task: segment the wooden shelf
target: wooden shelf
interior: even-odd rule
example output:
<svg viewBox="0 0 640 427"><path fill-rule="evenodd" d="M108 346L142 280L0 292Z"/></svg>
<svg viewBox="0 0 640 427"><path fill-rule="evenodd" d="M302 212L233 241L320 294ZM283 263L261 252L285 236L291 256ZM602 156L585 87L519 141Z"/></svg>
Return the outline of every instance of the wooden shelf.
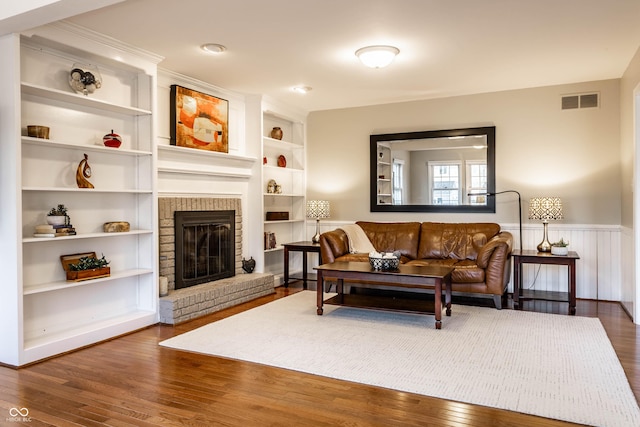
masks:
<svg viewBox="0 0 640 427"><path fill-rule="evenodd" d="M121 148L110 148L105 146L95 145L83 145L57 141L49 139L36 138L24 136L22 138L23 144L37 145L56 149L63 148L81 151L88 151L128 156L150 156L153 154L149 151L134 150Z"/></svg>
<svg viewBox="0 0 640 427"><path fill-rule="evenodd" d="M152 194L152 190L128 189L90 189L86 188L62 187L23 187L22 190L25 191L52 192L58 192L99 193L119 193L142 194Z"/></svg>
<svg viewBox="0 0 640 427"><path fill-rule="evenodd" d="M402 298L371 295L343 294L339 294L324 301L324 304L383 310L388 311L395 311L412 313L434 314L434 303L432 295L425 295L425 299L421 300L412 298Z"/></svg>
<svg viewBox="0 0 640 427"><path fill-rule="evenodd" d="M272 149L278 150L282 150L282 149L291 151L292 150L300 150L304 149L304 146L283 140L279 140L264 136L263 139L265 147Z"/></svg>
<svg viewBox="0 0 640 427"><path fill-rule="evenodd" d="M269 224L288 223L294 223L303 222L306 220L302 219L292 219L288 220L274 220L270 221L266 220L264 222L265 224Z"/></svg>
<svg viewBox="0 0 640 427"><path fill-rule="evenodd" d="M155 322L156 313L154 311L142 310L135 310L128 313L117 315L79 326L72 327L46 335L33 338L25 338L25 353L37 353L29 356L29 359L37 360L42 358L42 354L48 354L52 351L45 348L40 350L37 347L50 346L57 349L65 347L65 341L71 342L66 346L70 349L76 348L74 342L80 337L85 335L94 336L102 332L105 336L102 340L112 336L120 335L110 331L113 329L122 330L122 333L140 328ZM127 325L132 323L141 325L137 327L129 325Z"/></svg>
<svg viewBox="0 0 640 427"><path fill-rule="evenodd" d="M135 269L114 273L112 272L110 276L82 281L77 282L67 281L61 281L46 283L35 285L26 285L24 289L23 295L32 295L46 292L55 291L77 287L85 286L117 280L119 279L153 273L153 270L149 269Z"/></svg>
<svg viewBox="0 0 640 427"><path fill-rule="evenodd" d="M133 116L143 116L153 114L150 110L141 109L136 107L126 106L116 104L87 96L77 94L72 92L68 92L23 82L21 85L22 93L26 95L30 95L67 103L73 104L80 107L87 108L94 108L115 113Z"/></svg>
<svg viewBox="0 0 640 427"><path fill-rule="evenodd" d="M544 301L569 302L569 296L568 292L547 291L537 290L523 290L519 300L539 300Z"/></svg>
<svg viewBox="0 0 640 427"><path fill-rule="evenodd" d="M153 230L131 230L127 232L114 232L108 233L104 232L90 233L82 233L70 236L48 237L27 237L23 238L23 243L37 243L44 242L82 239L101 238L115 238L133 235L152 234Z"/></svg>

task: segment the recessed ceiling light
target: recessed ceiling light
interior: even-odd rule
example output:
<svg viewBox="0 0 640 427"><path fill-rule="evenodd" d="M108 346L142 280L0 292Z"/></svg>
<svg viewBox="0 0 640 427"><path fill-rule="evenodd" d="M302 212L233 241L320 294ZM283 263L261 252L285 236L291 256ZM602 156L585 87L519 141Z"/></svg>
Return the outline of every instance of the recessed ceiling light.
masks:
<svg viewBox="0 0 640 427"><path fill-rule="evenodd" d="M292 90L298 93L305 94L310 91L312 90L312 88L308 86L297 86L292 88Z"/></svg>
<svg viewBox="0 0 640 427"><path fill-rule="evenodd" d="M378 45L374 46L370 46L359 49L354 53L361 61L365 66L372 68L382 68L387 66L392 62L396 55L400 52L398 48L391 46Z"/></svg>
<svg viewBox="0 0 640 427"><path fill-rule="evenodd" d="M209 43L201 46L201 49L208 53L213 54L218 54L224 52L226 49L226 47L222 45L213 43Z"/></svg>

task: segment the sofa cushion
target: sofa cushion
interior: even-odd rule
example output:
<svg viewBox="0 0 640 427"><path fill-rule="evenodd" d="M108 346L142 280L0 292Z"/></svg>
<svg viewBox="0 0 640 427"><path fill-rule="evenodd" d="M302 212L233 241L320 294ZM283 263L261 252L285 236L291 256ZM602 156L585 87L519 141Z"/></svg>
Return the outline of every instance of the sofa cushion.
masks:
<svg viewBox="0 0 640 427"><path fill-rule="evenodd" d="M479 248L485 243L500 232L500 225L493 223L444 223L426 222L421 224L420 239L417 256L420 259L424 258L439 259L476 260Z"/></svg>
<svg viewBox="0 0 640 427"><path fill-rule="evenodd" d="M386 252L399 251L405 257L409 259L416 259L417 255L420 232L420 222L414 222L389 223L379 222L374 222L358 221L357 223L363 230L377 251L382 251Z"/></svg>
<svg viewBox="0 0 640 427"><path fill-rule="evenodd" d="M360 253L348 253L343 255L336 258L334 262L368 262L368 254Z"/></svg>
<svg viewBox="0 0 640 427"><path fill-rule="evenodd" d="M455 269L452 273L452 283L480 283L485 281L485 270L478 267L476 263L472 260L458 260L451 258L446 259L420 259L409 261L406 265L423 266L437 266L454 267Z"/></svg>

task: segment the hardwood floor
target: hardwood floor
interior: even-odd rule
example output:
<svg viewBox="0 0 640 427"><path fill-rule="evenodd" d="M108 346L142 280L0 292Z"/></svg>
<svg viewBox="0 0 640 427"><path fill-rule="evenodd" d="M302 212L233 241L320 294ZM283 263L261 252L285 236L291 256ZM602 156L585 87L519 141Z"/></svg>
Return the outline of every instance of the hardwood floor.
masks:
<svg viewBox="0 0 640 427"><path fill-rule="evenodd" d="M0 367L0 425L20 425L9 416L11 408L28 408L29 426L101 426L105 425L124 426L373 426L567 426L572 424L518 413L433 398L336 380L249 363L178 351L158 346L159 341L299 291L299 288L278 288L275 294L174 327L158 325L103 343L20 369ZM618 304L580 300L577 315L600 318L617 352L636 397L640 400L640 333ZM565 313L567 304L537 303L536 311Z"/></svg>

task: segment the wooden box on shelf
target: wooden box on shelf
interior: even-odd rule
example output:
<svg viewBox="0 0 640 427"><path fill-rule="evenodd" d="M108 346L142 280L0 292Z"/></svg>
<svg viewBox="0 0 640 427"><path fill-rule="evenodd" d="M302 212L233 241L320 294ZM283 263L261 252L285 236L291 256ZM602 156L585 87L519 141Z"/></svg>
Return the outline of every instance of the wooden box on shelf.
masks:
<svg viewBox="0 0 640 427"><path fill-rule="evenodd" d="M276 221L289 220L289 212L268 212L270 211L266 212L266 220L269 221Z"/></svg>
<svg viewBox="0 0 640 427"><path fill-rule="evenodd" d="M96 258L95 252L91 252L87 253L83 253L64 255L60 256L61 262L66 274L66 281L81 281L103 277L110 277L110 267L103 267L94 269L75 271L70 270L70 264L76 264L81 258L85 257Z"/></svg>

